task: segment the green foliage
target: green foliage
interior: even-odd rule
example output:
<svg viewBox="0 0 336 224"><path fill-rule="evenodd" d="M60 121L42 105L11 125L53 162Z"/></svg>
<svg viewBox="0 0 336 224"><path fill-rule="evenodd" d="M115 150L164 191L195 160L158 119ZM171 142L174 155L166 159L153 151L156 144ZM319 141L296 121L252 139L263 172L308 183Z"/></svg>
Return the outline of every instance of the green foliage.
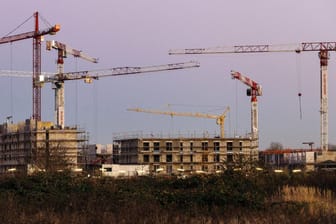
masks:
<svg viewBox="0 0 336 224"><path fill-rule="evenodd" d="M336 180L335 174L331 172L303 174L276 174L271 172L243 171L228 170L219 175L196 175L181 179L177 177L138 177L121 179L105 178L92 178L73 176L69 173L42 173L30 176L0 178L0 223L27 223L27 219L36 221L29 223L104 223L126 223L145 222L178 223L209 219L213 221L252 216L260 216L259 212L267 213L277 209L284 215L302 214L309 211L305 203L281 201L281 193L284 186L310 186L321 192L328 190L335 192L336 188L334 184ZM336 215L327 213L323 210L323 216L331 219ZM280 199L276 204L270 204L275 197Z"/></svg>

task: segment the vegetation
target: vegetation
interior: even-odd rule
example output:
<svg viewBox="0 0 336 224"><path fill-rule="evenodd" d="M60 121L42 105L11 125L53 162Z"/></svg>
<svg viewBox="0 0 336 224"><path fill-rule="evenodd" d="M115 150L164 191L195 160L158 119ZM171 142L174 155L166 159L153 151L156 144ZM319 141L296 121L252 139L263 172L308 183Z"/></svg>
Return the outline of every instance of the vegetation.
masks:
<svg viewBox="0 0 336 224"><path fill-rule="evenodd" d="M40 173L32 176L10 177L0 177L0 223L97 223L299 223L336 223L335 185L336 175L332 172L323 172L280 174L264 171L252 172L228 170L219 175L201 175L191 176L183 179L178 177L138 177L121 179L105 178L90 178L82 176L74 176L70 173Z"/></svg>
<svg viewBox="0 0 336 224"><path fill-rule="evenodd" d="M278 142L271 142L269 148L270 149L274 149L272 150L277 149L283 149L284 148L282 143Z"/></svg>

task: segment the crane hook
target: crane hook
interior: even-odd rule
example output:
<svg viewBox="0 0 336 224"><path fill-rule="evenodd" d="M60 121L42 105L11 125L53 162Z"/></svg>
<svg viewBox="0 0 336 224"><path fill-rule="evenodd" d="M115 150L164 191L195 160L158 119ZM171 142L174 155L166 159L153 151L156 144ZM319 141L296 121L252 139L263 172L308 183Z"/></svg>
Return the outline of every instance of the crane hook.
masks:
<svg viewBox="0 0 336 224"><path fill-rule="evenodd" d="M302 113L301 100L302 93L300 92L298 93L299 101L299 106L300 116L300 120L302 120Z"/></svg>

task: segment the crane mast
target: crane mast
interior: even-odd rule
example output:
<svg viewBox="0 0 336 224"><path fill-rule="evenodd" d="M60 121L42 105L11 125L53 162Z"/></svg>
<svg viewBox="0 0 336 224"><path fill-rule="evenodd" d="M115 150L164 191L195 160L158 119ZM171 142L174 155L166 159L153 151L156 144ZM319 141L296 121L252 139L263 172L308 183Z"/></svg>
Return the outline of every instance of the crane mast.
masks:
<svg viewBox="0 0 336 224"><path fill-rule="evenodd" d="M328 151L328 74L327 70L328 64L329 55L328 51L324 50L323 50L319 52L320 64L320 86L321 84L320 91L320 98L321 102L320 111L320 131L321 147L322 151Z"/></svg>
<svg viewBox="0 0 336 224"><path fill-rule="evenodd" d="M81 58L88 61L93 63L97 63L99 59L93 58L91 57L78 50L73 49L65 44L53 40L51 41L47 41L46 44L46 49L50 51L52 49L56 49L58 54L57 61L57 76L61 77L64 72L64 61L63 59L67 57L67 54L73 55L75 57ZM64 128L65 124L64 109L65 105L64 94L64 80L59 80L61 81L57 81L53 82L53 87L52 87L55 91L55 115L56 125L61 128Z"/></svg>
<svg viewBox="0 0 336 224"><path fill-rule="evenodd" d="M36 122L41 120L41 90L40 86L36 85L34 80L37 80L38 78L41 74L41 36L34 36L33 39L33 80L32 84L33 92L32 90L33 96L32 95L33 107L33 118ZM37 11L34 15L35 19L35 32L38 32L39 28L39 15Z"/></svg>
<svg viewBox="0 0 336 224"><path fill-rule="evenodd" d="M259 139L258 120L258 107L257 96L261 96L262 94L262 89L260 85L256 82L248 77L244 76L240 73L235 71L231 71L231 75L233 79L237 79L244 83L245 84L251 88L247 90L247 95L252 97L251 98L251 132L253 141L257 141Z"/></svg>
<svg viewBox="0 0 336 224"><path fill-rule="evenodd" d="M328 74L327 70L329 57L328 54L331 51L336 51L336 42L305 42L297 44L271 45L239 45L227 47L202 48L182 49L173 49L169 51L169 55L194 54L210 54L233 53L259 53L282 52L292 52L299 53L304 52L317 51L319 56L320 62L320 142L322 151L328 151Z"/></svg>
<svg viewBox="0 0 336 224"><path fill-rule="evenodd" d="M153 110L138 108L131 108L127 109L128 111L139 112L150 113L154 114L169 115L173 117L174 116L194 117L203 118L216 119L216 123L220 126L220 137L223 138L225 137L224 132L224 123L226 115L226 114L230 109L231 108L227 107L224 112L220 115L206 114L202 113L182 112L167 111Z"/></svg>

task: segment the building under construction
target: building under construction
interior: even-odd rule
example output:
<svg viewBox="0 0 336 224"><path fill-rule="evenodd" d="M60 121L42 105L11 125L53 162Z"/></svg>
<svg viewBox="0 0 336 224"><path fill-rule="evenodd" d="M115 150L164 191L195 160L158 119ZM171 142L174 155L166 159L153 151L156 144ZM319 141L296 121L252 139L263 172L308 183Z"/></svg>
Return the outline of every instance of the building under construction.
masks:
<svg viewBox="0 0 336 224"><path fill-rule="evenodd" d="M4 173L12 171L28 174L37 171L56 171L66 169L73 169L79 167L79 159L80 153L86 144L86 135L84 131L81 131L74 127L57 128L52 122L37 121L32 119L28 119L24 122L21 122L14 124L8 121L1 125L0 126L0 173Z"/></svg>
<svg viewBox="0 0 336 224"><path fill-rule="evenodd" d="M249 137L227 138L209 137L171 138L139 137L128 138L119 138L114 140L114 151L118 151L119 156L118 160L119 164L130 164L149 165L150 172L155 173L173 174L190 173L213 173L222 171L224 167L238 160L243 161L256 161L258 158L258 149Z"/></svg>

